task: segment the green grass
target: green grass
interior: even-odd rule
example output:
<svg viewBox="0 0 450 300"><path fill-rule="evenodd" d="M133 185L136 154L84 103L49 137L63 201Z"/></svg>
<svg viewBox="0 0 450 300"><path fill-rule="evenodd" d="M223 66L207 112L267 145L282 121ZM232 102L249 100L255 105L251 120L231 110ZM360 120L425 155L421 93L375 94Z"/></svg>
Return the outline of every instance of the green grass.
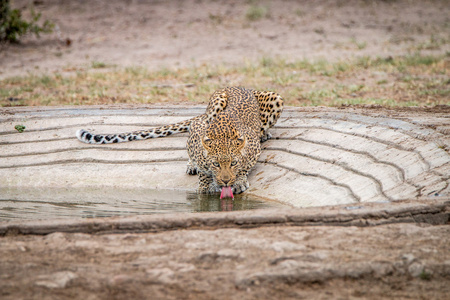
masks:
<svg viewBox="0 0 450 300"><path fill-rule="evenodd" d="M35 105L66 105L128 103L136 104L173 102L184 103L206 103L214 90L227 86L239 85L257 89L277 91L284 97L287 105L303 106L320 105L334 106L367 104L371 105L402 106L450 105L449 54L437 56L424 56L416 54L402 57L360 57L356 59L331 62L324 59L290 61L286 59L274 57L263 57L257 62L247 61L238 66L214 65L205 64L196 67L176 69L172 68L162 68L154 71L143 67L120 68L93 61L87 68L72 70L72 75L52 74L31 74L24 76L7 78L0 81L0 106Z"/></svg>
<svg viewBox="0 0 450 300"><path fill-rule="evenodd" d="M294 11L295 15L299 16L297 17L302 17L306 15L305 11L299 8Z"/></svg>
<svg viewBox="0 0 450 300"><path fill-rule="evenodd" d="M106 68L107 66L107 64L102 62L97 61L93 61L91 64L91 67L95 69Z"/></svg>
<svg viewBox="0 0 450 300"><path fill-rule="evenodd" d="M361 41L357 41L357 40L353 38L354 39L351 39L350 43L352 44L359 50L365 49L367 45L367 42Z"/></svg>
<svg viewBox="0 0 450 300"><path fill-rule="evenodd" d="M437 50L441 49L443 45L445 45L450 42L450 40L447 38L442 37L434 35L431 35L429 39L429 40L419 43L413 46L412 46L410 50L414 51L429 50Z"/></svg>
<svg viewBox="0 0 450 300"><path fill-rule="evenodd" d="M425 269L419 274L419 278L422 280L428 281L431 280L432 276L431 273L425 271Z"/></svg>
<svg viewBox="0 0 450 300"><path fill-rule="evenodd" d="M247 11L245 16L248 21L257 21L266 17L269 15L268 8L265 6L253 4L251 4Z"/></svg>

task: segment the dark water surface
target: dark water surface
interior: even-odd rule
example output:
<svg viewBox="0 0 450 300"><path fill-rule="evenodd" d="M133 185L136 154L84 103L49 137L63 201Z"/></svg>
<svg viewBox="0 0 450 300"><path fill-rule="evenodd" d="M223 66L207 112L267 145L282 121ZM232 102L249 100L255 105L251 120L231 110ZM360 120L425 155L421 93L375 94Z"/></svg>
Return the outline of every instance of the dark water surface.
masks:
<svg viewBox="0 0 450 300"><path fill-rule="evenodd" d="M108 188L76 188L64 189L42 188L0 188L0 221L8 220L50 219L61 218L85 218L118 216L183 212L189 213L219 211L230 211L285 207L287 206L277 202L268 201L247 193L236 195L234 199L219 199L219 195L201 195L191 192L172 190L138 189Z"/></svg>

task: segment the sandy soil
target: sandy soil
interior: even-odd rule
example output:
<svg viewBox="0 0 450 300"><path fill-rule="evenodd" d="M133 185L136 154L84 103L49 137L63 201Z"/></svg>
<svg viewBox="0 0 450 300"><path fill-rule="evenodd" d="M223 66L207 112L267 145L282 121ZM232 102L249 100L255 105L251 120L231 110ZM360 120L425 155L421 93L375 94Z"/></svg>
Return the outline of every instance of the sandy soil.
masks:
<svg viewBox="0 0 450 300"><path fill-rule="evenodd" d="M450 254L448 249L450 233L449 219L450 203L443 200L424 200L386 204L366 204L359 209L347 206L264 211L146 216L110 219L58 221L0 224L0 248L0 298L5 299L389 299L447 299L450 292Z"/></svg>
<svg viewBox="0 0 450 300"><path fill-rule="evenodd" d="M31 36L24 38L19 45L2 45L0 55L0 78L34 72L58 71L63 72L90 65L94 61L121 66L140 65L151 68L166 67L182 67L208 63L228 63L237 64L247 60L251 61L266 56L279 56L290 60L322 58L337 60L366 55L377 56L395 56L418 51L436 53L444 53L450 50L448 29L450 9L447 1L278 1L224 1L121 1L115 0L71 1L45 0L34 1L36 9L42 13L42 20L48 19L56 24L55 33L48 35L42 35L40 39ZM252 22L246 15L255 7L262 7L265 12L262 18ZM25 8L28 0L13 1L14 7Z"/></svg>
<svg viewBox="0 0 450 300"><path fill-rule="evenodd" d="M10 237L7 243L2 243L1 284L0 298L5 299L202 299L427 299L444 299L450 292L448 275L450 271L448 248L450 226L421 226L412 224L402 225L396 224L368 228L327 226L313 227L272 227L246 230L232 229L173 231L153 234L113 234L101 235L54 233L38 239L33 236ZM20 256L20 264L14 257Z"/></svg>

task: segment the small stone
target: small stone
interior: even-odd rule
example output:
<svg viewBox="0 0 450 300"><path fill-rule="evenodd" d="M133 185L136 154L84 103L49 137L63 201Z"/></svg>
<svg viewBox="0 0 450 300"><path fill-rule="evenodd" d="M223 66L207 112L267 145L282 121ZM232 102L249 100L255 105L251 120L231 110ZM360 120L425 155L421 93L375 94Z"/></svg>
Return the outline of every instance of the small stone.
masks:
<svg viewBox="0 0 450 300"><path fill-rule="evenodd" d="M376 263L372 263L371 266L375 275L376 278L382 278L387 275L390 275L394 273L394 267L391 263L387 262L374 262Z"/></svg>
<svg viewBox="0 0 450 300"><path fill-rule="evenodd" d="M303 245L294 243L287 241L281 241L283 242L278 242L272 243L271 248L276 251L278 252L293 251L303 251L307 248Z"/></svg>
<svg viewBox="0 0 450 300"><path fill-rule="evenodd" d="M422 273L424 270L424 265L418 262L413 262L408 268L408 272L409 272L411 276L415 277L419 277Z"/></svg>
<svg viewBox="0 0 450 300"><path fill-rule="evenodd" d="M408 263L408 265L412 263L415 259L414 255L410 254L405 254L403 255L402 256L402 260L406 262L407 265Z"/></svg>
<svg viewBox="0 0 450 300"><path fill-rule="evenodd" d="M146 270L146 272L151 278L153 280L156 282L162 283L169 284L174 282L174 278L175 272L168 268L162 268L160 269L150 269Z"/></svg>
<svg viewBox="0 0 450 300"><path fill-rule="evenodd" d="M36 285L46 287L51 289L60 288L65 288L70 282L78 277L75 273L68 271L61 271L63 272L59 272L48 275L44 275L38 276L39 280L35 282Z"/></svg>
<svg viewBox="0 0 450 300"><path fill-rule="evenodd" d="M69 243L64 233L59 232L55 232L47 235L44 237L45 241L52 244L52 246L64 249L68 247L69 245Z"/></svg>
<svg viewBox="0 0 450 300"><path fill-rule="evenodd" d="M225 259L237 259L242 258L240 253L238 251L230 249L223 249L221 250L220 250L216 253L218 254L220 258Z"/></svg>
<svg viewBox="0 0 450 300"><path fill-rule="evenodd" d="M133 280L133 277L125 274L117 274L119 275L115 275L110 281L110 284L113 285L118 285L123 284L129 282Z"/></svg>

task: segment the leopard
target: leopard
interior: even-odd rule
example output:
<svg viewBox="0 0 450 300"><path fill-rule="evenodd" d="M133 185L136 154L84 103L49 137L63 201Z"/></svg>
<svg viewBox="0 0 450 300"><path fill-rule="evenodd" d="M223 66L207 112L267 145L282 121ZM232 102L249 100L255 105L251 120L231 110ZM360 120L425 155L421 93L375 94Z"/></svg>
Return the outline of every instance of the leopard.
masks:
<svg viewBox="0 0 450 300"><path fill-rule="evenodd" d="M234 198L234 194L240 194L249 188L248 176L250 171L256 164L261 154L261 144L272 137L269 131L277 122L283 110L284 104L283 98L278 93L267 91L262 91L241 87L228 87L214 91L210 98L205 113L183 121L173 124L125 133L113 134L95 134L83 129L77 130L76 135L81 142L92 144L104 144L125 142L153 138L165 137L178 133L188 132L187 146L188 158L186 173L190 175L198 175L199 180L197 192L201 194L208 194L221 193L221 198L226 197Z"/></svg>

